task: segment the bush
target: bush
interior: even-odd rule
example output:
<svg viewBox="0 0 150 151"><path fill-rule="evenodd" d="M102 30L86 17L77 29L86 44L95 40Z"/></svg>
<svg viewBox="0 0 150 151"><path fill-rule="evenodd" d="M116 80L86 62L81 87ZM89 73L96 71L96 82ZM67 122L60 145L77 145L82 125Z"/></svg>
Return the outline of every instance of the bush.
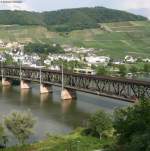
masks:
<svg viewBox="0 0 150 151"><path fill-rule="evenodd" d="M26 47L24 48L27 53L35 53L42 54L57 53L64 53L64 51L62 47L58 44L57 44L54 46L50 44L36 43L30 43L24 46Z"/></svg>
<svg viewBox="0 0 150 151"><path fill-rule="evenodd" d="M100 111L97 112L90 117L89 122L88 129L90 129L86 132L90 133L89 132L93 135L94 134L95 136L97 133L100 139L103 137L108 137L111 133L113 128L112 127L112 120L109 114L105 113L105 112L100 110ZM91 133L90 131L91 129Z"/></svg>
<svg viewBox="0 0 150 151"><path fill-rule="evenodd" d="M138 68L135 66L131 66L131 68L129 69L131 73L134 73L138 72Z"/></svg>
<svg viewBox="0 0 150 151"><path fill-rule="evenodd" d="M114 127L116 131L116 135L118 139L118 144L117 142L118 148L122 148L117 151L148 151L150 150L150 104L149 100L145 101L142 101L135 105L136 106L129 107L126 109L120 109L115 112L115 114ZM118 150L116 148L116 151Z"/></svg>
<svg viewBox="0 0 150 151"><path fill-rule="evenodd" d="M33 117L31 113L31 112L27 111L29 112L13 112L4 119L4 123L8 130L16 137L19 142L19 143L24 144L27 139L29 139L30 135L34 134L33 133L33 129L36 121Z"/></svg>
<svg viewBox="0 0 150 151"><path fill-rule="evenodd" d="M107 72L106 67L100 66L98 66L96 70L97 75L102 76L107 75Z"/></svg>
<svg viewBox="0 0 150 151"><path fill-rule="evenodd" d="M127 71L127 69L125 65L120 65L119 68L119 74L123 77L126 75Z"/></svg>
<svg viewBox="0 0 150 151"><path fill-rule="evenodd" d="M143 71L148 73L149 71L150 73L150 64L144 64L144 68Z"/></svg>
<svg viewBox="0 0 150 151"><path fill-rule="evenodd" d="M7 142L8 142L7 136L5 134L4 128L2 124L0 124L0 148L1 148L5 147Z"/></svg>

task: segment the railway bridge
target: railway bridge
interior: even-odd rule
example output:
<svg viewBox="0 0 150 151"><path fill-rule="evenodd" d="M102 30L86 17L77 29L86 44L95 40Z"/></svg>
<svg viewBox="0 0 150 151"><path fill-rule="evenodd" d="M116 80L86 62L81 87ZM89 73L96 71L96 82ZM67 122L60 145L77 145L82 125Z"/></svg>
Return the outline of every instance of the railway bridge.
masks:
<svg viewBox="0 0 150 151"><path fill-rule="evenodd" d="M15 80L19 80L20 82L20 88L23 89L28 89L30 88L30 84L31 82L35 82L40 83L40 93L48 93L52 91L51 86L57 86L62 87L61 98L64 99L71 99L76 97L76 91L80 91L97 95L114 98L126 101L132 102L141 98L144 98L149 99L150 97L150 81L142 81L129 79L101 76L97 76L80 74L58 71L54 71L46 69L42 69L25 67L5 66L1 67L0 68L0 75L2 79L2 85L5 86L11 85L12 81Z"/></svg>

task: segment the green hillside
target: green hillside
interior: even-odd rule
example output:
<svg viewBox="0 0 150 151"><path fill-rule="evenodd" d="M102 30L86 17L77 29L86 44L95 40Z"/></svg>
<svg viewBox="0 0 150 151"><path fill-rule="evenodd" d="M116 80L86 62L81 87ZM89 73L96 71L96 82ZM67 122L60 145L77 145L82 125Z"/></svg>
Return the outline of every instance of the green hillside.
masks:
<svg viewBox="0 0 150 151"><path fill-rule="evenodd" d="M16 24L21 25L39 25L45 27L50 30L53 31L65 32L80 29L91 28L95 28L99 26L98 23L121 22L119 21L143 21L148 19L142 16L136 15L123 11L110 9L102 7L96 7L94 8L86 8L68 9L55 11L45 12L40 13L36 12L18 11L0 10L0 24L7 25L12 25Z"/></svg>
<svg viewBox="0 0 150 151"><path fill-rule="evenodd" d="M109 55L115 57L121 57L125 55L130 54L136 56L149 56L150 58L150 22L148 21L133 21L129 22L107 23L101 24L101 28L78 30L77 30L70 32L65 33L53 32L48 31L47 29L41 26L26 26L14 25L10 26L2 25L0 27L0 39L6 41L19 41L24 43L31 42L41 42L52 43L67 44L75 46L93 47L98 49L97 53L101 55Z"/></svg>

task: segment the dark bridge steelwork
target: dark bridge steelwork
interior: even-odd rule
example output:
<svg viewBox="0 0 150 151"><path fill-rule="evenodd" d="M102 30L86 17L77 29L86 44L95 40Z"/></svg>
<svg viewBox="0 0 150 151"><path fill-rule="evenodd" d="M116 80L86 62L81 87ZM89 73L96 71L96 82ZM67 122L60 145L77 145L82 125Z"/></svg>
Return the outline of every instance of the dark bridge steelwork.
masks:
<svg viewBox="0 0 150 151"><path fill-rule="evenodd" d="M95 76L78 74L64 72L64 87L70 89L81 91L98 95L114 98L121 99L127 101L134 101L135 99L144 98L150 98L150 82L144 81L135 80L119 78ZM59 71L53 71L45 69L41 69L42 79L42 83L57 86L61 86L62 84L62 73ZM34 68L21 67L21 76L22 80L24 80L36 82L40 82L40 69ZM3 72L3 77L10 79L20 79L20 68L18 67L8 66L4 66L1 70L1 77Z"/></svg>

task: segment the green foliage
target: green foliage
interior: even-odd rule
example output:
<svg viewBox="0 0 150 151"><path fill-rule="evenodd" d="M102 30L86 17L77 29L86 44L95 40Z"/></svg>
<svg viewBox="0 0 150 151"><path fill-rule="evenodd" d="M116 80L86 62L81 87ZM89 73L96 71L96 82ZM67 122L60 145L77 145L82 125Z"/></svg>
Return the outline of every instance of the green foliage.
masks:
<svg viewBox="0 0 150 151"><path fill-rule="evenodd" d="M24 48L27 53L42 53L46 54L51 53L63 53L64 52L60 45L58 44L57 44L54 46L49 44L37 43L29 43L29 44L24 47L26 48Z"/></svg>
<svg viewBox="0 0 150 151"><path fill-rule="evenodd" d="M6 146L6 144L8 141L7 136L6 136L4 128L2 124L0 122L0 145Z"/></svg>
<svg viewBox="0 0 150 151"><path fill-rule="evenodd" d="M107 75L108 72L106 68L107 67L99 66L96 68L96 74L100 76Z"/></svg>
<svg viewBox="0 0 150 151"><path fill-rule="evenodd" d="M1 139L4 134L4 129L1 123L0 124L0 137Z"/></svg>
<svg viewBox="0 0 150 151"><path fill-rule="evenodd" d="M91 131L91 133L96 133L94 132L98 133L100 139L101 139L111 133L112 129L112 120L109 114L105 113L105 112L100 110L100 111L97 112L90 117L89 122L88 129L92 130Z"/></svg>
<svg viewBox="0 0 150 151"><path fill-rule="evenodd" d="M131 73L135 73L138 72L138 68L135 66L131 66L129 70L130 70Z"/></svg>
<svg viewBox="0 0 150 151"><path fill-rule="evenodd" d="M0 13L0 24L7 25L11 25L15 24L22 25L43 25L43 20L41 15L40 14L40 13L33 12L21 11L15 11L5 10L1 10Z"/></svg>
<svg viewBox="0 0 150 151"><path fill-rule="evenodd" d="M76 68L84 68L85 66L85 64L77 61L67 61L60 59L59 60L55 60L51 62L52 65L56 65L61 67L63 63L63 67L65 71L66 70L73 71L75 67Z"/></svg>
<svg viewBox="0 0 150 151"><path fill-rule="evenodd" d="M101 56L104 55L109 56L115 58L123 58L127 55L131 55L136 58L140 56L142 58L146 58L150 57L149 49L150 45L150 22L148 21L130 21L126 22L104 23L101 25L105 26L111 30L111 32L103 31L99 28L91 29L78 30L65 33L61 33L48 31L45 27L28 25L24 26L18 25L0 25L0 40L1 38L4 42L13 41L17 41L23 43L29 43L27 42L31 41L34 43L38 43L38 42L51 44L49 43L57 43L63 45L67 45L65 44L72 46L90 48L95 48L96 50L96 54ZM103 51L99 51L100 48ZM128 32L131 31L133 32Z"/></svg>
<svg viewBox="0 0 150 151"><path fill-rule="evenodd" d="M150 64L144 64L144 70L143 68L144 72L148 72L146 73L150 72Z"/></svg>
<svg viewBox="0 0 150 151"><path fill-rule="evenodd" d="M142 58L139 57L139 59L138 57L136 62L140 63L143 62Z"/></svg>
<svg viewBox="0 0 150 151"><path fill-rule="evenodd" d="M115 151L148 151L149 151L150 147L150 101L148 100L146 101L142 101L135 105L126 109L118 109L115 113L114 127L116 131L116 135L118 138L118 148L120 148L120 150L119 149Z"/></svg>
<svg viewBox="0 0 150 151"><path fill-rule="evenodd" d="M5 57L6 59L4 63L7 65L11 65L14 64L13 59L10 55L6 54L5 53Z"/></svg>
<svg viewBox="0 0 150 151"><path fill-rule="evenodd" d="M120 65L119 68L119 72L120 76L124 77L126 75L127 71L127 69L125 65Z"/></svg>
<svg viewBox="0 0 150 151"><path fill-rule="evenodd" d="M31 113L31 112L27 111L29 112L13 112L9 115L6 117L5 118L4 123L6 127L18 140L21 144L24 144L27 139L29 139L30 135L34 134L33 133L33 130L35 123L36 122Z"/></svg>
<svg viewBox="0 0 150 151"><path fill-rule="evenodd" d="M110 9L102 7L97 7L93 8L87 8L69 9L56 11L39 13L33 12L21 11L17 11L1 10L0 13L0 24L7 25L17 24L22 25L39 25L47 27L50 30L55 30L59 32L67 32L72 30L90 28L98 27L98 23L118 22L121 21L134 21L147 20L147 18L122 11Z"/></svg>
<svg viewBox="0 0 150 151"><path fill-rule="evenodd" d="M81 133L83 129L78 129L76 130L70 134L65 135L61 136L48 135L46 140L41 141L37 143L32 144L27 146L15 147L8 148L3 151L91 151L100 149L104 147L105 146L112 144L113 139L102 139L101 141L97 138L89 136L85 136L81 135Z"/></svg>

